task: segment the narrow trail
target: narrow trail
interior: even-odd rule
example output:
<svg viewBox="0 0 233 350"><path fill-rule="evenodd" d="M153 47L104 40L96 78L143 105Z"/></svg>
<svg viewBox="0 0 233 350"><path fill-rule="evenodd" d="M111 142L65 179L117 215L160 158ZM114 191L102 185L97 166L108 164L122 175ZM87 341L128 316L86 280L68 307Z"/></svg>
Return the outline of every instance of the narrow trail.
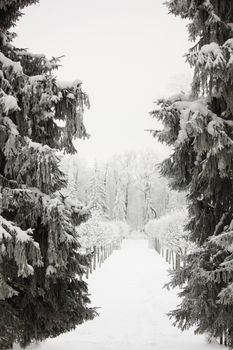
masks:
<svg viewBox="0 0 233 350"><path fill-rule="evenodd" d="M37 347L38 350L135 350L158 350L162 349L175 350L200 350L223 349L218 344L208 344L204 336L195 336L192 331L182 333L172 325L165 313L177 306L178 302L175 291L169 292L161 288L168 279L166 270L168 266L156 252L147 248L146 240L126 240L121 250L115 252L91 277L89 281L89 287L94 305L101 306L99 317L80 326L75 330L57 338L48 340Z"/></svg>

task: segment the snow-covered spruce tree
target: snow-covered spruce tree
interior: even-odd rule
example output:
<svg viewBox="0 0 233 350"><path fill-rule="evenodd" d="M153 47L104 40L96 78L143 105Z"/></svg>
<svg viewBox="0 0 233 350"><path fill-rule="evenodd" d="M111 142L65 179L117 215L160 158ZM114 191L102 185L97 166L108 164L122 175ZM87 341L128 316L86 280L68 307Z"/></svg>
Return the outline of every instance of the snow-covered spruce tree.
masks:
<svg viewBox="0 0 233 350"><path fill-rule="evenodd" d="M188 28L190 39L196 42L195 46L191 49L187 56L187 60L194 69L194 76L191 96L178 95L170 99L159 101L160 109L151 113L164 123L164 130L155 133L161 141L173 147L174 152L162 165L162 174L170 178L172 189L188 190L189 214L190 218L187 228L190 238L198 247L189 255L186 266L172 276L170 285L183 287L181 293L182 301L178 308L170 313L178 326L183 330L195 325L197 334L206 332L215 337L219 337L221 341L233 348L233 194L233 58L233 2L229 0L169 0L167 5L171 13L178 15L189 20Z"/></svg>
<svg viewBox="0 0 233 350"><path fill-rule="evenodd" d="M125 190L123 187L123 185L119 179L118 182L116 186L116 192L115 199L113 207L113 219L123 221L127 220L126 219L126 207L125 202L126 204L125 195Z"/></svg>
<svg viewBox="0 0 233 350"><path fill-rule="evenodd" d="M101 175L102 175L99 169L97 164L96 163L90 180L88 192L88 198L90 203L89 206L91 206L94 210L99 211L100 214L106 214L107 212L106 195L107 197L106 190L103 179Z"/></svg>
<svg viewBox="0 0 233 350"><path fill-rule="evenodd" d="M40 340L58 335L73 328L84 321L94 317L95 311L88 307L87 285L81 279L88 258L79 254L79 244L76 238L74 225L77 220L78 212L68 207L59 192L66 184L66 180L59 168L59 158L56 151L75 152L73 139L87 136L81 115L88 104L88 96L82 92L80 82L69 83L59 82L52 73L58 66L57 60L48 61L44 55L34 55L25 50L18 49L12 45L13 34L9 31L21 14L20 10L26 6L38 2L34 0L23 0L19 1L3 0L0 4L0 308L1 312L0 323L0 349L8 349L14 341L24 346L35 340ZM62 122L62 127L58 126L57 120Z"/></svg>

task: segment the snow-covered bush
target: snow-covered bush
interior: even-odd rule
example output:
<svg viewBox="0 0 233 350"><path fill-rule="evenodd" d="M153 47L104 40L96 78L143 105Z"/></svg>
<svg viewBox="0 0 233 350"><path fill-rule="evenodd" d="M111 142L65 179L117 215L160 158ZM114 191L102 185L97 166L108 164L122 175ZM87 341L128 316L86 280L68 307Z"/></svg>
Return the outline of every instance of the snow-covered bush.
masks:
<svg viewBox="0 0 233 350"><path fill-rule="evenodd" d="M111 221L104 219L102 215L97 211L93 211L90 218L85 222L83 222L78 226L76 228L77 235L80 237L80 241L81 245L84 249L90 250L94 247L102 247L111 243L115 243L128 235L129 230L129 226L125 222L119 221Z"/></svg>
<svg viewBox="0 0 233 350"><path fill-rule="evenodd" d="M159 218L149 221L147 225L145 226L145 230L151 242L155 237L159 240L162 247L173 251L178 253L182 256L186 254L187 250L190 245L186 238L187 234L184 231L184 226L187 220L187 209L183 209L174 211Z"/></svg>
<svg viewBox="0 0 233 350"><path fill-rule="evenodd" d="M120 238L124 238L128 237L130 229L130 226L124 221L116 220L118 221L113 221L114 224L118 227L119 231L119 236Z"/></svg>

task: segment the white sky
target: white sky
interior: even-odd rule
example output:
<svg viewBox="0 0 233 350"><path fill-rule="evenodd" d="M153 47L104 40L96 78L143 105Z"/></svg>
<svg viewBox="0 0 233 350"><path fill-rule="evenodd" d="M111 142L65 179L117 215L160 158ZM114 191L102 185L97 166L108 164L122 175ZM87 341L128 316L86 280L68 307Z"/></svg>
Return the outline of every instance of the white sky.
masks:
<svg viewBox="0 0 233 350"><path fill-rule="evenodd" d="M155 126L155 122L150 119L148 112L153 109L152 102L158 98L181 90L186 88L191 78L191 72L183 56L190 46L187 39L186 23L178 18L168 14L167 8L162 4L165 0L45 0L41 0L39 4L31 6L24 11L25 15L20 21L15 30L18 35L15 43L20 47L25 47L35 53L45 53L48 57L66 55L62 60L63 67L56 73L61 80L74 80L78 78L83 81L83 90L89 94L92 109L85 113L85 125L92 136L90 140L78 142L78 152L82 158L94 158L101 159L126 150L134 150L148 148L157 149L159 154L164 153L164 148L155 141L144 129Z"/></svg>

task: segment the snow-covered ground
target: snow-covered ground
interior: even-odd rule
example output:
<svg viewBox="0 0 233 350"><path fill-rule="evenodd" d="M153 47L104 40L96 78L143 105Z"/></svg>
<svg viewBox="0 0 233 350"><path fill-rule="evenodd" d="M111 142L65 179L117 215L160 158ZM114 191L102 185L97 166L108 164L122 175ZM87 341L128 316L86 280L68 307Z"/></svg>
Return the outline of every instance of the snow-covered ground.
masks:
<svg viewBox="0 0 233 350"><path fill-rule="evenodd" d="M99 317L80 326L74 331L40 344L36 349L41 350L154 350L166 349L171 350L201 350L224 349L216 344L209 344L204 336L195 336L192 331L181 333L177 328L173 327L165 314L176 306L178 301L175 293L161 288L168 279L166 270L168 266L164 261L155 251L148 249L146 240L126 240L121 250L117 251L105 262L103 266L92 275L89 281L89 286L94 306L101 306Z"/></svg>

